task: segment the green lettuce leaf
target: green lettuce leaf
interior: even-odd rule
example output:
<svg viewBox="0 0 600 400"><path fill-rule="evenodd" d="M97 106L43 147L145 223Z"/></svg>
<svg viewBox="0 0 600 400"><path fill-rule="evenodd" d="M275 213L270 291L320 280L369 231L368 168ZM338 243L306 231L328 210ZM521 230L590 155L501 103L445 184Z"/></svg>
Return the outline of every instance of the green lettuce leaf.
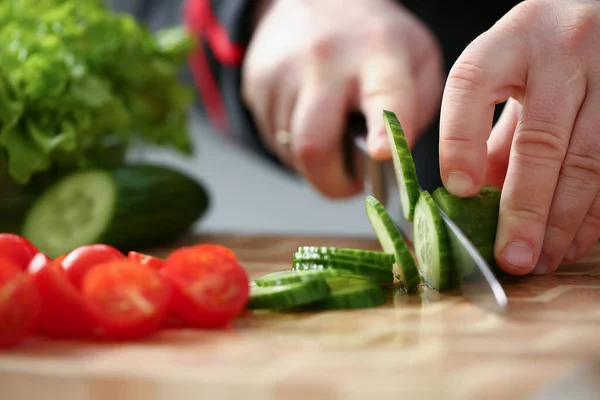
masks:
<svg viewBox="0 0 600 400"><path fill-rule="evenodd" d="M7 165L10 177L20 184L27 184L36 173L50 169L54 164L81 166L102 163L102 150L107 142L112 143L116 140L124 146L140 142L175 148L185 154L190 154L192 150L187 127L187 112L193 100L192 88L184 86L178 79L179 72L194 44L185 30L180 26L153 33L130 16L110 12L101 0L2 0L0 4L0 86L0 153L5 160L0 166Z"/></svg>

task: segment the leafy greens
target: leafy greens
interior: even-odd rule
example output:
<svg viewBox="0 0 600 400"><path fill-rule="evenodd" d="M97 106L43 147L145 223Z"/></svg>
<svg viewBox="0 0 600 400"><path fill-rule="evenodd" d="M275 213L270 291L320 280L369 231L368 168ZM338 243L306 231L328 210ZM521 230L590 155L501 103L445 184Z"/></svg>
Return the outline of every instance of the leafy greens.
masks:
<svg viewBox="0 0 600 400"><path fill-rule="evenodd" d="M157 145L173 147L184 153L191 153L191 146L187 131L187 110L193 99L193 92L178 80L178 73L194 43L182 27L169 28L154 34L130 16L111 12L101 0L1 0L0 6L0 170L4 160L11 178L20 185L28 184L33 175L56 165L84 166L99 161L103 144L116 141L128 147L135 139Z"/></svg>

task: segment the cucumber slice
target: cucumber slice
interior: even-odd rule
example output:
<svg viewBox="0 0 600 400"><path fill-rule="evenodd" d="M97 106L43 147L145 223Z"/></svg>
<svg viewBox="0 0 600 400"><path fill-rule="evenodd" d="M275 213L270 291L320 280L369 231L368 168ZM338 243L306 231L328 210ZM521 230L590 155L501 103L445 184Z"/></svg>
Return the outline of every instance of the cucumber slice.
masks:
<svg viewBox="0 0 600 400"><path fill-rule="evenodd" d="M382 288L376 284L367 280L354 278L342 277L331 277L326 279L327 283L331 289L330 295L323 299L310 304L304 307L310 309L327 309L331 310L366 308L380 306L386 302L385 294Z"/></svg>
<svg viewBox="0 0 600 400"><path fill-rule="evenodd" d="M419 272L426 284L433 289L439 291L449 288L452 285L453 267L451 250L448 236L445 225L439 212L436 204L428 191L422 191L419 200L415 209L414 234L414 247L417 258Z"/></svg>
<svg viewBox="0 0 600 400"><path fill-rule="evenodd" d="M314 302L325 298L330 294L331 290L325 279L310 279L304 281L283 285L267 286L251 286L247 308L250 309L263 309L267 308L274 309L293 308Z"/></svg>
<svg viewBox="0 0 600 400"><path fill-rule="evenodd" d="M384 207L377 199L372 196L367 196L365 200L366 213L384 251L390 253L394 254L396 261L393 266L394 274L405 287L408 291L412 291L419 285L420 281L419 273L413 257L407 245L398 229Z"/></svg>
<svg viewBox="0 0 600 400"><path fill-rule="evenodd" d="M495 266L494 249L498 220L501 193L500 189L486 184L477 195L470 198L458 198L449 193L444 187L440 187L435 190L432 195L434 200L438 205L448 216L456 224L475 246L489 265Z"/></svg>
<svg viewBox="0 0 600 400"><path fill-rule="evenodd" d="M292 256L292 260L302 262L306 261L313 262L330 264L335 266L337 264L342 263L360 264L369 267L382 269L391 272L394 261L393 256L391 262L386 259L384 263L382 260L371 260L355 258L341 255L329 255L313 253L294 253Z"/></svg>
<svg viewBox="0 0 600 400"><path fill-rule="evenodd" d="M379 262L382 264L393 264L395 260L393 255L385 252L350 248L323 247L311 246L300 246L296 254L316 254L327 255L333 257L342 257L365 261L374 261Z"/></svg>
<svg viewBox="0 0 600 400"><path fill-rule="evenodd" d="M395 169L397 182L403 214L408 221L413 221L415 208L420 193L416 171L416 167L402 127L395 114L390 111L384 110L383 115L389 140L392 148L392 157Z"/></svg>
<svg viewBox="0 0 600 400"><path fill-rule="evenodd" d="M394 280L391 268L387 270L372 267L368 265L338 261L334 263L329 263L325 260L321 261L293 261L293 270L300 271L335 269L338 273L338 275L343 276L360 277L382 284L392 284Z"/></svg>
<svg viewBox="0 0 600 400"><path fill-rule="evenodd" d="M253 280L256 285L265 287L270 286L283 285L300 282L313 279L321 279L342 274L351 274L351 272L334 269L325 269L323 270L316 269L312 270L306 270L300 271L290 270L274 272L266 274Z"/></svg>
<svg viewBox="0 0 600 400"><path fill-rule="evenodd" d="M172 240L183 233L208 210L210 200L206 190L201 184L176 170L166 167L140 164L112 168L80 171L67 175L45 190L29 210L23 225L23 235L51 258L66 253L79 246L94 243L104 243L125 250L149 246L167 240Z"/></svg>

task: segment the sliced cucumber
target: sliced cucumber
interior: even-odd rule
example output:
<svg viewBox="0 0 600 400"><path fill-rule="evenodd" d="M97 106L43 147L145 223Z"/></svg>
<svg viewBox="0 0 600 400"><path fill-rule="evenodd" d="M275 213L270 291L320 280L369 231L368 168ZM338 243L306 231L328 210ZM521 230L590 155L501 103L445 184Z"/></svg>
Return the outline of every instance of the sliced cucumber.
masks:
<svg viewBox="0 0 600 400"><path fill-rule="evenodd" d="M393 267L394 274L406 288L409 291L414 290L420 282L419 272L407 245L398 229L384 207L377 199L372 196L367 196L365 200L366 213L379 240L382 247L385 252L394 254L396 262Z"/></svg>
<svg viewBox="0 0 600 400"><path fill-rule="evenodd" d="M346 248L307 246L302 246L298 248L297 254L317 254L326 255L334 257L342 257L365 261L363 260L380 262L382 264L393 264L395 260L394 255L379 251L366 250L360 249Z"/></svg>
<svg viewBox="0 0 600 400"><path fill-rule="evenodd" d="M251 286L247 308L252 309L278 309L293 308L308 304L325 298L330 294L331 290L325 279L311 279L285 285L266 286Z"/></svg>
<svg viewBox="0 0 600 400"><path fill-rule="evenodd" d="M501 191L497 188L486 184L482 189L479 194L470 198L458 198L449 193L446 188L440 187L433 192L432 197L439 206L470 240L489 264L495 267L494 247L498 221Z"/></svg>
<svg viewBox="0 0 600 400"><path fill-rule="evenodd" d="M419 187L415 164L402 127L395 114L390 111L384 110L383 115L389 140L392 148L392 157L395 169L402 210L405 218L409 221L413 221L415 207L419 197Z"/></svg>
<svg viewBox="0 0 600 400"><path fill-rule="evenodd" d="M389 259L381 260L373 260L363 259L342 255L330 255L314 253L297 253L292 254L292 261L307 262L305 261L329 264L335 266L339 264L343 265L345 263L358 264L373 268L384 269L382 270L391 271L393 266L394 260L389 261Z"/></svg>
<svg viewBox="0 0 600 400"><path fill-rule="evenodd" d="M315 309L352 309L374 307L384 304L386 300L384 291L381 287L374 283L364 279L343 277L328 277L326 280L331 289L330 295L323 299L309 304L304 308Z"/></svg>
<svg viewBox="0 0 600 400"><path fill-rule="evenodd" d="M256 285L265 287L270 286L283 285L300 282L313 279L323 279L327 277L343 274L347 275L351 274L350 272L336 269L322 269L324 270L315 269L313 270L305 270L301 271L289 270L269 273L253 280Z"/></svg>
<svg viewBox="0 0 600 400"><path fill-rule="evenodd" d="M338 261L334 263L329 263L326 261L293 261L293 270L297 271L316 270L333 269L338 270L338 274L342 276L348 276L350 273L352 277L360 277L382 284L392 284L394 280L391 268L387 270L372 267L367 265L356 263Z"/></svg>
<svg viewBox="0 0 600 400"><path fill-rule="evenodd" d="M428 191L422 191L415 210L414 229L414 248L417 259L418 267L421 276L427 285L436 290L439 291L449 288L453 282L453 266L451 250L448 236L445 225L439 212L436 204Z"/></svg>
<svg viewBox="0 0 600 400"><path fill-rule="evenodd" d="M166 240L171 240L185 232L209 207L209 197L203 186L182 173L166 167L147 165L132 165L106 169L96 169L77 172L68 175L44 191L29 210L23 225L23 235L31 241L42 251L52 258L64 254L81 245L102 242L125 250L134 247L143 247Z"/></svg>

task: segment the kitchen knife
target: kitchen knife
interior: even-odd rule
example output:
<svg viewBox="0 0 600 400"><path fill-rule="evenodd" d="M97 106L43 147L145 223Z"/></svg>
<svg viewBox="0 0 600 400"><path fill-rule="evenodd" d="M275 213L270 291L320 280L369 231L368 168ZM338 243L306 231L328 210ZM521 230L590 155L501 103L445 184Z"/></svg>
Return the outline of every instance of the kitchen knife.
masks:
<svg viewBox="0 0 600 400"><path fill-rule="evenodd" d="M344 141L347 169L358 179L362 179L365 183L365 191L379 200L390 212L392 216L397 216L394 220L405 240L413 244L413 224L404 218L399 200L392 209L390 205L390 190L398 194L394 166L392 160L383 162L371 158L368 153L366 145L366 136L367 128L363 117L358 114L352 114L348 120L347 131ZM460 288L461 295L482 308L498 313L505 313L508 301L507 297L500 283L485 260L473 244L455 223L438 207L439 212L448 230L455 265L458 267L456 273L462 276Z"/></svg>

